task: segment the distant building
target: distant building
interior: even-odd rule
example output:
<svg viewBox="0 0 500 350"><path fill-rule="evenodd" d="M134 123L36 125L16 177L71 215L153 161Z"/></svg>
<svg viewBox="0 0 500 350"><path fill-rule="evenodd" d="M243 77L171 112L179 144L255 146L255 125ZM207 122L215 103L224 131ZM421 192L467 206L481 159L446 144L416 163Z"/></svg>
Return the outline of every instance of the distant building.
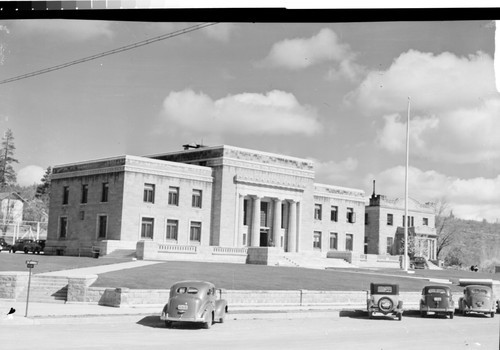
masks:
<svg viewBox="0 0 500 350"><path fill-rule="evenodd" d="M0 212L2 224L17 224L23 221L23 213L25 200L21 196L15 192L2 192L0 195Z"/></svg>
<svg viewBox="0 0 500 350"><path fill-rule="evenodd" d="M405 203L404 199L398 198L391 198L381 195L375 195L375 189L369 200L369 204L365 209L365 220L366 254L378 254L399 255L403 254L404 240L404 226L408 224L408 244L414 241L415 252L414 256L423 256L429 259L436 259L436 243L437 237L435 227L435 217L434 206L431 202L423 204L413 199L409 198L408 203L408 217L405 221Z"/></svg>
<svg viewBox="0 0 500 350"><path fill-rule="evenodd" d="M143 241L155 242L161 249L180 253L185 252L187 258L216 251L244 252L246 247L273 247L284 253L310 252L324 256L331 250L363 252L364 236L364 191L314 183L314 164L310 160L223 145L213 147L185 145L184 150L143 157L124 156L57 166L52 170L47 252L75 255L84 247L99 246L107 253L117 249L134 249L137 243Z"/></svg>

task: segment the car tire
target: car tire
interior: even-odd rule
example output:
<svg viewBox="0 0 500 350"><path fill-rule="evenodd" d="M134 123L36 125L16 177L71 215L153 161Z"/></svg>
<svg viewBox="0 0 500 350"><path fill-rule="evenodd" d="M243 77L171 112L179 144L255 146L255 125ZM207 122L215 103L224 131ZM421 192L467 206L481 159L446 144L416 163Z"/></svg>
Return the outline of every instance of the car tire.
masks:
<svg viewBox="0 0 500 350"><path fill-rule="evenodd" d="M24 253L27 254L28 254L29 251L28 248L24 248Z"/></svg>
<svg viewBox="0 0 500 350"><path fill-rule="evenodd" d="M402 319L402 313L398 313L398 315L397 316L399 321L403 320Z"/></svg>
<svg viewBox="0 0 500 350"><path fill-rule="evenodd" d="M369 319L373 319L373 312L369 311L368 314Z"/></svg>
<svg viewBox="0 0 500 350"><path fill-rule="evenodd" d="M168 328L172 328L172 321L165 321L165 327Z"/></svg>
<svg viewBox="0 0 500 350"><path fill-rule="evenodd" d="M494 318L495 314L495 312L491 312L490 314L491 318Z"/></svg>
<svg viewBox="0 0 500 350"><path fill-rule="evenodd" d="M393 310L394 310L395 306L393 301L389 298L387 297L383 297L381 298L380 298L377 304L379 309L383 311L384 312L389 312ZM383 307L384 302L389 302L391 306L388 308Z"/></svg>
<svg viewBox="0 0 500 350"><path fill-rule="evenodd" d="M449 315L450 319L453 319L454 317L454 313L452 312L451 311Z"/></svg>
<svg viewBox="0 0 500 350"><path fill-rule="evenodd" d="M205 316L205 321L203 325L205 329L210 329L212 325L213 321L213 313L211 312L207 312Z"/></svg>
<svg viewBox="0 0 500 350"><path fill-rule="evenodd" d="M427 316L427 312L425 311L421 311L420 314L422 318L425 318Z"/></svg>

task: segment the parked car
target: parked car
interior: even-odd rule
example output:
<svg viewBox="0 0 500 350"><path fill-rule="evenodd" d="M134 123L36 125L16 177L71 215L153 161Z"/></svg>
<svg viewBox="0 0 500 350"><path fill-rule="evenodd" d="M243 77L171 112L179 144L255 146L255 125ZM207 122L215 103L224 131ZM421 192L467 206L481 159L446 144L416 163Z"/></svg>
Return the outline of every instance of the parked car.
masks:
<svg viewBox="0 0 500 350"><path fill-rule="evenodd" d="M11 246L10 250L12 253L16 253L16 251L24 251L24 253L32 252L34 254L38 254L42 251L42 247L36 242L32 239L19 239Z"/></svg>
<svg viewBox="0 0 500 350"><path fill-rule="evenodd" d="M415 257L410 259L410 268L413 269L427 269L428 267L428 265L426 259L423 257Z"/></svg>
<svg viewBox="0 0 500 350"><path fill-rule="evenodd" d="M34 241L41 246L41 250L43 251L45 247L46 241L47 240L41 239Z"/></svg>
<svg viewBox="0 0 500 350"><path fill-rule="evenodd" d="M467 315L470 313L480 313L494 317L496 310L496 300L490 287L482 285L469 285L464 288L464 292L463 296L459 300L459 310L463 315Z"/></svg>
<svg viewBox="0 0 500 350"><path fill-rule="evenodd" d="M453 320L455 309L454 301L452 297L451 288L447 286L432 285L430 286L425 286L422 291L422 294L420 302L420 312L422 317L426 317L430 313L437 315L443 315L448 316Z"/></svg>
<svg viewBox="0 0 500 350"><path fill-rule="evenodd" d="M227 301L221 298L222 292L220 289L216 289L213 283L202 281L182 281L174 284L171 288L168 302L164 307L160 319L164 321L167 328L171 327L173 322L187 322L202 323L204 327L208 329L216 321L223 323L228 310Z"/></svg>
<svg viewBox="0 0 500 350"><path fill-rule="evenodd" d="M0 251L7 250L5 251L10 251L11 247L11 245L6 242L4 238L0 238Z"/></svg>
<svg viewBox="0 0 500 350"><path fill-rule="evenodd" d="M399 299L399 284L371 283L370 286L370 295L367 301L368 318L373 318L374 314L393 315L397 317L401 322L403 311L403 301Z"/></svg>

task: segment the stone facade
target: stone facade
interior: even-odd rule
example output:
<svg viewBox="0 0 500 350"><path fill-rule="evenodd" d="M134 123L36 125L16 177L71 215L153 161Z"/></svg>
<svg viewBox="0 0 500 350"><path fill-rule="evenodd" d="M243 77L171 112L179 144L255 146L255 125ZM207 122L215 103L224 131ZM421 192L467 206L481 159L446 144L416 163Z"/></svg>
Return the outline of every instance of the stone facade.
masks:
<svg viewBox="0 0 500 350"><path fill-rule="evenodd" d="M369 205L365 207L366 214L365 221L365 230L367 249L367 254L379 254L400 255L403 248L405 204L404 199L396 198L391 198L373 193L369 201ZM435 259L436 255L436 241L437 237L435 227L435 219L434 206L431 202L423 204L413 199L409 198L408 203L408 234L415 243L415 256L423 256L430 260Z"/></svg>
<svg viewBox="0 0 500 350"><path fill-rule="evenodd" d="M206 247L242 248L253 247L273 247L280 253L315 252L325 255L331 248L330 233L338 233L336 249L342 251L346 249L362 254L364 237L363 227L364 213L363 191L314 183L314 162L304 159L223 145L212 147L199 147L144 157L127 156L65 165L54 167L52 180L47 253L63 252L74 256L83 247L101 246L101 254L110 252L116 247L135 250L139 241L152 241L160 250L180 252L207 252ZM316 203L324 206L323 220L314 220ZM330 220L330 210L334 205L337 209L338 221ZM316 248L314 231L322 233L321 244ZM154 255L152 251L142 243L141 254ZM108 196L103 200L104 185ZM176 204L171 204L172 196L176 197ZM175 237L171 236L174 225Z"/></svg>

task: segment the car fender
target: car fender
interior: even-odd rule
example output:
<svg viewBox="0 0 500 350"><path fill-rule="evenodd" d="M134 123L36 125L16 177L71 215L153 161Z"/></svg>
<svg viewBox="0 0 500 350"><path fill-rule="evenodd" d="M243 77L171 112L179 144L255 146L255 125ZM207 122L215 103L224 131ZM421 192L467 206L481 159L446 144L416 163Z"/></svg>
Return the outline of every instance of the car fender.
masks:
<svg viewBox="0 0 500 350"><path fill-rule="evenodd" d="M215 318L219 318L227 312L227 301L223 299L219 300L216 300L215 303Z"/></svg>

